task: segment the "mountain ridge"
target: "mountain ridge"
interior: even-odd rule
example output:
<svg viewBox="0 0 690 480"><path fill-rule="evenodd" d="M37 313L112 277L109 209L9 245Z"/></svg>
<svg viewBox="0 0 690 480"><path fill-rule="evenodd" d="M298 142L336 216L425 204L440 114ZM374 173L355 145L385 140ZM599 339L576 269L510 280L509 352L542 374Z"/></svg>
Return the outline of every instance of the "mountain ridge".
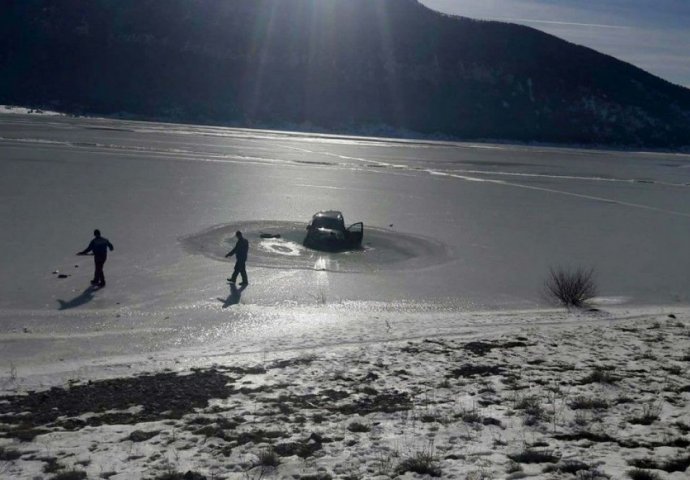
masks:
<svg viewBox="0 0 690 480"><path fill-rule="evenodd" d="M413 0L93 0L85 3L63 0L7 0L0 18L0 101L84 114L116 114L122 111L152 119L248 126L302 125L309 128L349 132L368 128L402 130L461 139L489 138L510 141L674 148L690 145L690 91L619 60L528 27L440 14Z"/></svg>

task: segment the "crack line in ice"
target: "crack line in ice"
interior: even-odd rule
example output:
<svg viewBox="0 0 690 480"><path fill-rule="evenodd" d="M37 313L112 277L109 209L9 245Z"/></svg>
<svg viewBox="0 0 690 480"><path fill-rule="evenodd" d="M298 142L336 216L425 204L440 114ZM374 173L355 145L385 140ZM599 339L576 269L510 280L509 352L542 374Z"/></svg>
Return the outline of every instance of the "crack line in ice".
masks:
<svg viewBox="0 0 690 480"><path fill-rule="evenodd" d="M557 194L579 198L603 202L651 211L654 211L687 218L690 218L690 214L682 212L655 207L647 205L621 201L592 195L580 194L568 192L542 187L531 186L508 182L500 182L502 184L519 188Z"/></svg>
<svg viewBox="0 0 690 480"><path fill-rule="evenodd" d="M444 175L468 181L477 181L491 183L525 189L557 194L590 200L604 202L634 208L665 213L683 217L690 218L690 214L677 211L664 209L647 205L630 202L626 202L593 195L581 194L553 189L545 187L540 187L515 183L492 179L478 179L461 175L440 172ZM440 174L430 170L426 171L432 174Z"/></svg>
<svg viewBox="0 0 690 480"><path fill-rule="evenodd" d="M490 183L544 192L609 203L623 206L690 218L690 214L631 202L625 202L604 197L569 192L543 187L532 186L492 179L485 179L430 169L422 170L402 164L397 164L326 152L319 152L297 147L285 146L285 148L311 154L317 154L348 160L414 172L422 171L435 176L444 176L474 182ZM213 163L246 163L251 162L257 165L281 163L286 166L305 166L297 162L270 158L252 157L236 155L203 154L181 150L173 151L158 150L142 147L92 143L79 143L30 138L16 138L0 137L0 141L12 141L20 143L35 143L76 147L110 148L116 150L129 150L161 155L173 153L194 158L198 161ZM183 161L191 161L187 158L173 158L167 157L168 160ZM329 165L328 168L341 167L345 165ZM324 168L324 166L308 165L313 168ZM686 186L684 183L671 186ZM531 174L513 174L518 175L528 176ZM488 173L476 172L484 174ZM664 183L654 182L660 184Z"/></svg>
<svg viewBox="0 0 690 480"><path fill-rule="evenodd" d="M300 187L319 188L323 189L342 190L347 190L349 189L343 187L327 186L323 185L303 184L295 184L296 187Z"/></svg>
<svg viewBox="0 0 690 480"><path fill-rule="evenodd" d="M630 202L626 202L598 196L569 192L543 187L533 186L493 179L485 179L430 169L420 170L435 176L444 176L474 182L479 182L488 183L556 194L589 200L604 202L628 207L664 213L690 218L690 214L677 211L664 209L647 205ZM327 152L317 152L295 147L285 147L292 149L301 151L312 154L320 154L343 159L376 164L387 167L402 168L412 171L420 171L419 169L404 165L398 165L385 162L349 156Z"/></svg>
<svg viewBox="0 0 690 480"><path fill-rule="evenodd" d="M425 172L433 176L443 176L455 178L473 182L486 182L491 183L504 184L505 182L498 180L484 179L473 177L434 170L429 169L421 170L421 171Z"/></svg>
<svg viewBox="0 0 690 480"><path fill-rule="evenodd" d="M616 178L611 178L596 176L559 175L555 174L528 173L480 170L475 170L457 169L452 172L456 172L485 175L506 176L543 178L547 178L561 180L576 180L601 182L622 183L641 183L675 187L689 187L690 184L684 183L680 183L666 182L655 180Z"/></svg>

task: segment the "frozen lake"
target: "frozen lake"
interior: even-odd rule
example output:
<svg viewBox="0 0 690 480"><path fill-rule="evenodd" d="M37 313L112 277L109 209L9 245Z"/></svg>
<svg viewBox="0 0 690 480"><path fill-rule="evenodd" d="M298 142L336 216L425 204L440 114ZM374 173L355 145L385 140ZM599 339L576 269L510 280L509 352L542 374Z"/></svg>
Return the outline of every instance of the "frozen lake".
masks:
<svg viewBox="0 0 690 480"><path fill-rule="evenodd" d="M0 119L0 247L3 257L0 273L0 349L5 363L59 370L71 362L113 362L119 358L163 352L179 356L182 349L216 353L264 351L373 340L405 323L404 333L436 333L482 323L481 311L545 308L541 287L550 266L569 265L595 268L603 303L627 306L690 304L690 156L683 155L459 143L398 141L107 120L1 114ZM324 209L341 209L348 223L365 222L365 250L348 254L317 254L300 247L300 231L314 212ZM248 265L251 286L232 295L226 282L234 261L222 259L236 227L247 231L251 247ZM96 227L116 246L106 265L107 288L94 292L86 290L92 274L92 259L73 255L87 246ZM283 234L281 240L260 240L261 231ZM59 280L55 270L70 276Z"/></svg>

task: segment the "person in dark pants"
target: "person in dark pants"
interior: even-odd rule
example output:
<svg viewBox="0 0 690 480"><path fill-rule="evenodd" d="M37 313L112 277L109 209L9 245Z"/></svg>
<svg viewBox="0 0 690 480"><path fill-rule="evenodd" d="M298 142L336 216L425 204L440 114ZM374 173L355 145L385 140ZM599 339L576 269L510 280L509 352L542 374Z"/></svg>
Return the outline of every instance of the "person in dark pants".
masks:
<svg viewBox="0 0 690 480"><path fill-rule="evenodd" d="M236 257L236 262L232 276L227 280L232 284L234 284L238 275L241 274L242 278L242 283L239 285L249 285L246 270L246 263L249 246L249 242L245 239L240 231L237 231L235 235L237 238L237 242L235 246L225 257L229 257L234 254Z"/></svg>
<svg viewBox="0 0 690 480"><path fill-rule="evenodd" d="M112 251L114 248L110 241L100 235L101 233L97 228L94 232L94 238L85 250L77 253L77 255L85 255L93 251L95 269L93 281L91 281L91 285L101 287L105 287L106 283L103 271L103 266L107 259L107 254L108 250Z"/></svg>

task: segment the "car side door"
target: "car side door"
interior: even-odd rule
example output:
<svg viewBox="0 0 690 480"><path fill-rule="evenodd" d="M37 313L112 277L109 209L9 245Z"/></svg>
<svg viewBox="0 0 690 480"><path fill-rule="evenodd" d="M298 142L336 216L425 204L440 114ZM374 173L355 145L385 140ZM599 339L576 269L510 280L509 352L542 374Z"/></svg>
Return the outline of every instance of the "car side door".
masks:
<svg viewBox="0 0 690 480"><path fill-rule="evenodd" d="M346 236L350 245L355 246L360 246L363 240L363 222L359 222L349 226L346 230Z"/></svg>

